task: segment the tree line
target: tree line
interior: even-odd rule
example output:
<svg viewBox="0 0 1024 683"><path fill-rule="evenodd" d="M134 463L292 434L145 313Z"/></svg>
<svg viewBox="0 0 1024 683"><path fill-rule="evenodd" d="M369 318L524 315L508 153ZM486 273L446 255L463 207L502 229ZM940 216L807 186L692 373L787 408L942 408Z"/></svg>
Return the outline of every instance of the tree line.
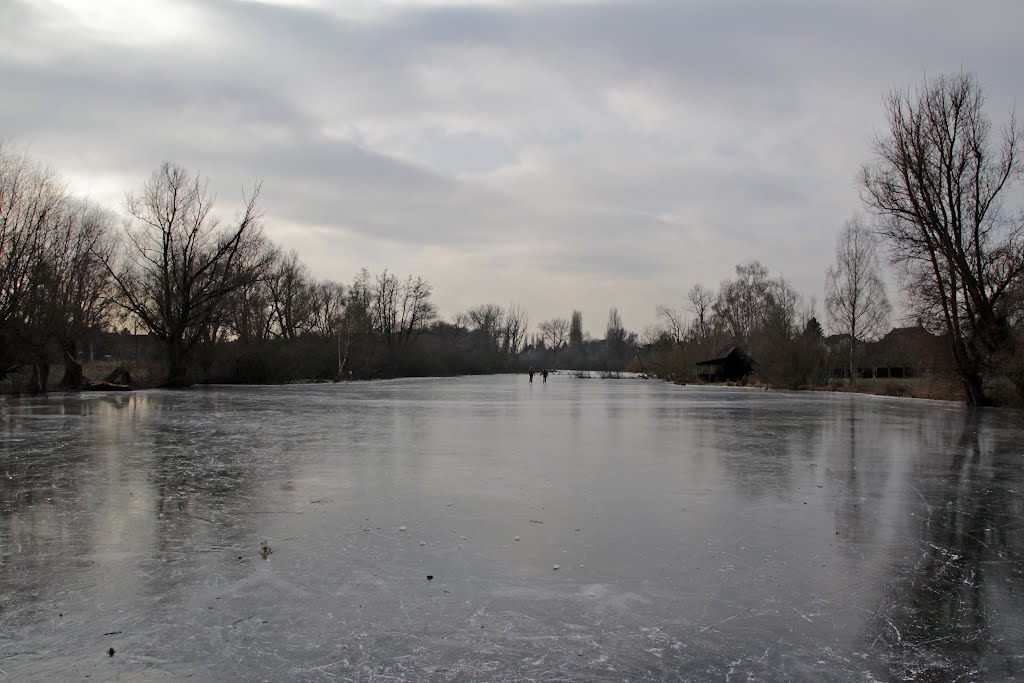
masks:
<svg viewBox="0 0 1024 683"><path fill-rule="evenodd" d="M840 372L853 380L861 348L889 331L892 312L880 270L884 254L895 267L907 310L906 321L941 337L952 359L953 373L970 405L988 405L1000 398L1024 403L1024 209L1017 204L1024 167L1021 158L1022 132L1014 116L997 132L985 112L983 91L975 75L963 73L924 80L916 89L894 89L884 100L888 128L874 139L872 159L860 170L859 183L866 216L851 217L838 237L834 264L826 270L825 313L833 344L822 344L822 328L814 314L814 303L798 296L783 278L769 278L767 269L757 261L737 266L735 277L724 281L718 291L695 285L683 310L660 308L661 325L648 335L646 363L660 376L685 378L689 364L730 344L743 345L760 362L759 373L768 381L794 387L812 384Z"/></svg>
<svg viewBox="0 0 1024 683"><path fill-rule="evenodd" d="M644 332L644 353L638 357L636 364L641 371L673 381L685 382L692 380L694 363L720 356L731 347L740 347L757 361L757 373L760 381L777 386L807 386L822 382L827 361L822 328L815 315L815 302L801 296L785 278L771 276L767 267L757 260L736 266L734 276L723 281L716 291L698 283L689 290L685 306L681 308L658 306L659 324Z"/></svg>
<svg viewBox="0 0 1024 683"><path fill-rule="evenodd" d="M615 310L610 332L612 353L597 353L591 340L584 343L578 313L572 333L557 340L547 332L531 335L528 312L519 305L483 304L456 315L451 322L440 319L430 283L419 276L361 270L349 284L314 278L295 252L286 252L264 236L259 184L247 194L233 220L219 219L207 180L167 161L155 170L139 192L127 194L122 225L113 212L68 193L59 174L9 146L0 147L0 378L27 376L21 390L40 394L50 385L50 366L64 367L58 386L74 390L90 383L83 373L83 344L100 330L138 330L146 334L161 370L159 385L178 388L199 381L240 382L277 382L301 379L339 379L502 372L585 360L621 370L631 355L624 345L628 337ZM572 339L572 356L562 352Z"/></svg>
<svg viewBox="0 0 1024 683"><path fill-rule="evenodd" d="M519 305L483 304L443 321L432 299L432 286L420 276L361 270L349 284L315 279L294 252L286 253L263 235L258 184L246 196L232 221L218 219L206 180L172 163L161 164L138 192L127 195L122 226L110 210L68 193L59 174L8 145L0 147L0 378L25 373L27 391L46 391L51 364L63 366L60 387L83 386L82 343L99 329L142 329L156 343L165 386L182 386L197 381L259 382L516 371L535 367L638 371L682 382L692 376L692 364L739 345L758 361L758 378L779 386L809 386L839 375L854 379L861 350L891 329L892 311L880 269L885 256L897 269L908 321L943 337L967 402L983 406L1008 390L1024 398L1024 211L1011 203L1020 196L1022 132L1013 117L997 132L985 112L981 86L972 74L925 79L916 90L894 90L884 99L889 128L875 138L873 158L860 170L859 182L866 214L851 217L838 237L834 262L826 271L823 328L815 304L757 260L741 264L717 289L694 285L683 308L658 307L659 324L638 335L626 330L617 309L611 308L603 340L584 334L581 313L542 321L532 333L528 313Z"/></svg>
<svg viewBox="0 0 1024 683"><path fill-rule="evenodd" d="M79 388L84 383L80 345L95 331L131 325L146 332L158 344L164 386L182 386L218 375L227 381L285 379L294 371L315 368L316 375L370 375L397 364L408 348L437 317L430 284L419 277L361 271L350 286L313 278L294 252L286 253L263 235L258 185L246 196L235 219L223 223L214 213L214 199L205 180L172 163L161 164L139 192L126 195L126 219L118 230L114 213L68 193L58 173L8 146L0 148L0 378L29 369L28 392L46 391L51 363L63 364L62 388ZM302 368L274 366L275 360L301 351L315 351Z"/></svg>

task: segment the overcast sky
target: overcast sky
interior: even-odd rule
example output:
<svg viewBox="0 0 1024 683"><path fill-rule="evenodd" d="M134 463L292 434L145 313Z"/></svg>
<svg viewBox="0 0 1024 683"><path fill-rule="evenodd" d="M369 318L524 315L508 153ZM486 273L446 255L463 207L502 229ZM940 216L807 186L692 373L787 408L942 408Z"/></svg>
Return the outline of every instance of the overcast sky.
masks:
<svg viewBox="0 0 1024 683"><path fill-rule="evenodd" d="M534 323L582 309L585 328L602 337L609 307L617 305L627 328L637 331L654 320L656 304L680 306L693 283L715 286L740 262L757 259L820 302L837 231L859 206L856 170L870 158L872 136L883 127L881 97L892 88L912 86L927 76L968 70L980 76L994 120L1004 122L1022 86L1024 3L1019 0L702 0L606 2L564 1L328 0L0 0L0 136L61 171L76 191L115 208L165 159L209 177L223 212L240 208L243 189L262 179L267 234L286 249L295 249L316 276L348 282L359 268L419 274L431 282L445 317L482 303L522 304Z"/></svg>

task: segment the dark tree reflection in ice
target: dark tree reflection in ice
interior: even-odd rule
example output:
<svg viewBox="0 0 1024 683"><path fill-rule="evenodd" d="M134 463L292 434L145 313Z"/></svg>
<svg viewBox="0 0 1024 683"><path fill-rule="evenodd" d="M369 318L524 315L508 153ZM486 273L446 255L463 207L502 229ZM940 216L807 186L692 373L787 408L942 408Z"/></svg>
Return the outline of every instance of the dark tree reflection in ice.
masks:
<svg viewBox="0 0 1024 683"><path fill-rule="evenodd" d="M947 680L952 671L966 679L990 678L1012 680L1021 673L1023 657L1020 635L1024 627L1024 506L1021 494L1021 458L1024 453L1020 431L1010 419L1010 428L989 423L984 428L974 419L952 419L929 440L935 449L935 467L916 464L908 481L918 500L910 500L917 527L917 542L906 547L907 556L896 558L892 568L893 578L883 594L870 631L892 651L896 671L903 680ZM946 454L941 445L949 440L957 446ZM1016 456L1008 459L1000 457L1003 452Z"/></svg>
<svg viewBox="0 0 1024 683"><path fill-rule="evenodd" d="M10 401L0 427L0 678L41 679L502 680L743 680L868 681L1007 680L1024 676L1024 508L1024 428L1011 413L897 399L684 387L632 380L602 381L553 376L546 385L510 376L281 387L231 388ZM264 537L274 550L264 558L258 550Z"/></svg>

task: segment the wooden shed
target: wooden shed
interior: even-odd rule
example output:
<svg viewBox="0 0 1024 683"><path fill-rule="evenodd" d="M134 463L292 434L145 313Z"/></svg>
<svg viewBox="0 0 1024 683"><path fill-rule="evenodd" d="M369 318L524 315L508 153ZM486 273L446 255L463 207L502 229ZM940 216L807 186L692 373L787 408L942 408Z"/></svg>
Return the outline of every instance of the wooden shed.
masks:
<svg viewBox="0 0 1024 683"><path fill-rule="evenodd" d="M694 364L694 375L695 379L707 382L739 381L752 373L756 366L756 362L740 347L733 347L720 357L701 361Z"/></svg>

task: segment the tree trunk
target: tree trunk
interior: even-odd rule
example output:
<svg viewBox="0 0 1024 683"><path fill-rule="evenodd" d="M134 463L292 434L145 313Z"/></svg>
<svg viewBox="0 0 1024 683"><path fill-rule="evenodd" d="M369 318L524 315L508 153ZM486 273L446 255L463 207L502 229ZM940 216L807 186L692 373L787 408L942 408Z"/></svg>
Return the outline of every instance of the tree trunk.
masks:
<svg viewBox="0 0 1024 683"><path fill-rule="evenodd" d="M973 406L984 406L991 405L991 401L986 396L984 392L981 365L978 359L977 351L972 345L970 340L959 339L954 337L954 354L964 391L967 404Z"/></svg>
<svg viewBox="0 0 1024 683"><path fill-rule="evenodd" d="M47 392L49 373L49 365L48 361L42 360L32 364L32 372L26 390L28 394L33 396L40 395L45 395Z"/></svg>
<svg viewBox="0 0 1024 683"><path fill-rule="evenodd" d="M77 359L77 350L75 342L67 342L61 345L64 352L64 374L59 385L64 388L71 389L80 388L84 384L83 371L83 366Z"/></svg>
<svg viewBox="0 0 1024 683"><path fill-rule="evenodd" d="M966 400L967 404L973 406L984 406L991 405L991 401L984 395L982 379L979 372L962 372L961 380L964 387Z"/></svg>
<svg viewBox="0 0 1024 683"><path fill-rule="evenodd" d="M338 339L338 371L334 381L339 381L344 379L345 366L348 359L349 350L351 343L351 335L347 336L343 351L341 344L341 333L339 330Z"/></svg>
<svg viewBox="0 0 1024 683"><path fill-rule="evenodd" d="M848 384L852 387L855 381L855 346L851 340L848 362L849 366L849 375Z"/></svg>
<svg viewBox="0 0 1024 683"><path fill-rule="evenodd" d="M164 384L164 388L181 388L190 386L195 383L190 376L188 371L187 354L182 343L178 340L168 340L166 343L167 365L167 378Z"/></svg>

